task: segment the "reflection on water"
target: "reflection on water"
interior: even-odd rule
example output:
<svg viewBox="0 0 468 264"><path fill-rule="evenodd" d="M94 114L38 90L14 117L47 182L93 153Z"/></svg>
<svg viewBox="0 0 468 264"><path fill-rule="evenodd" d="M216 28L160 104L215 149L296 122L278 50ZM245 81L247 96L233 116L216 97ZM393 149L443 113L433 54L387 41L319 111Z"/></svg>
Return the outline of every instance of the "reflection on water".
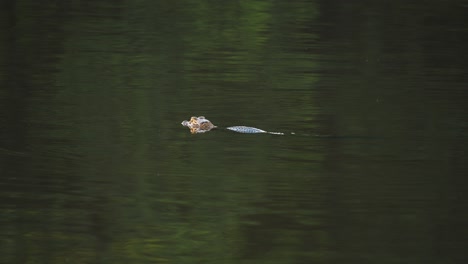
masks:
<svg viewBox="0 0 468 264"><path fill-rule="evenodd" d="M336 1L209 3L185 1L181 4L144 1L117 4L111 1L37 4L32 1L7 1L1 10L0 29L5 38L0 41L0 189L0 263L344 263L461 263L466 257L466 201L467 119L465 6L452 3L369 5ZM203 114L220 127L248 126L286 133L282 136L263 134L246 135L218 129L193 136L179 121Z"/></svg>

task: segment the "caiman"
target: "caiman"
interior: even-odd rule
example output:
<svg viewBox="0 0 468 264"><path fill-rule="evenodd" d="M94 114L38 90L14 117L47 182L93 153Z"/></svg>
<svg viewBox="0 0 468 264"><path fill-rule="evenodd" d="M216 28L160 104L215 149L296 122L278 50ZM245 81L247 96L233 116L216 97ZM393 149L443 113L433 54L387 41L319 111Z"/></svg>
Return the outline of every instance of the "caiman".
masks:
<svg viewBox="0 0 468 264"><path fill-rule="evenodd" d="M196 117L192 115L190 121L184 120L181 124L189 128L192 134L200 133L204 133L214 129L219 128L217 126L213 125L214 124L203 116ZM231 126L224 129L240 133L246 133L253 134L264 133L280 135L285 135L280 132L270 132L260 129L254 127L242 126Z"/></svg>

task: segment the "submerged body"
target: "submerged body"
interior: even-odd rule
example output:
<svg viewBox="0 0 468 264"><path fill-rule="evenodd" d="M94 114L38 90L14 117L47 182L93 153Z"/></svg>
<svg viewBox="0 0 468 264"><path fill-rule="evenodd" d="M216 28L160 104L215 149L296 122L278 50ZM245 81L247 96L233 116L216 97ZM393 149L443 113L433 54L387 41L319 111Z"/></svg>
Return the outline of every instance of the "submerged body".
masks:
<svg viewBox="0 0 468 264"><path fill-rule="evenodd" d="M190 121L184 120L181 124L184 126L189 127L192 134L199 133L204 133L216 128L218 127L214 125L210 121L203 116L196 117L192 116L194 117L191 117ZM272 132L264 131L264 130L252 127L242 126L233 126L225 128L228 130L240 133L248 133L250 134L265 133L283 135L283 133L276 132Z"/></svg>

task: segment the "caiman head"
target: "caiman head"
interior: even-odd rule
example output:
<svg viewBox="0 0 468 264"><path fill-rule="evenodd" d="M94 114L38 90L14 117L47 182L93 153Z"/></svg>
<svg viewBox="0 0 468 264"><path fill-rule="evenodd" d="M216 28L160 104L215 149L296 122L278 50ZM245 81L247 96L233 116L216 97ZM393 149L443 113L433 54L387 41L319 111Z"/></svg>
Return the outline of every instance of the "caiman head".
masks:
<svg viewBox="0 0 468 264"><path fill-rule="evenodd" d="M181 124L189 128L192 134L199 133L204 133L211 130L212 129L217 128L210 121L203 116L199 116L199 117L192 116L190 120L191 121L184 120Z"/></svg>

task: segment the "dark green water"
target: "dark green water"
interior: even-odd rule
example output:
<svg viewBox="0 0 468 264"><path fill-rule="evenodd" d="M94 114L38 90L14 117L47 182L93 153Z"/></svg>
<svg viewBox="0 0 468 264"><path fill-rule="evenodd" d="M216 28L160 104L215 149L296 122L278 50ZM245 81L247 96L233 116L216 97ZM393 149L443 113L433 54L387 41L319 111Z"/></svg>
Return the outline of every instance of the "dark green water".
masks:
<svg viewBox="0 0 468 264"><path fill-rule="evenodd" d="M468 231L467 175L468 167L468 30L466 1L397 1L382 3L370 1L45 1L4 1L0 7L0 263L300 263L467 263ZM193 115L203 115L219 126L244 125L287 133L283 136L238 134L221 130L193 135L179 123Z"/></svg>

